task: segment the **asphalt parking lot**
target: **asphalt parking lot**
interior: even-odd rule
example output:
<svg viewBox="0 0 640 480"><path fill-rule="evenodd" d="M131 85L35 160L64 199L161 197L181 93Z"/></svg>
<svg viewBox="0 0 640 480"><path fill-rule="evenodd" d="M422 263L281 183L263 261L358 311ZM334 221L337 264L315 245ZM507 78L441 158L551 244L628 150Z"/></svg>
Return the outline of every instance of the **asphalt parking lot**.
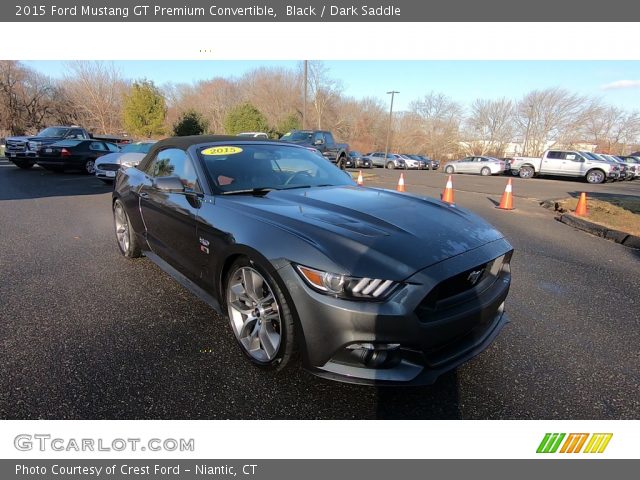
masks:
<svg viewBox="0 0 640 480"><path fill-rule="evenodd" d="M565 197L580 191L640 195L640 181L599 185L563 180L513 178L516 211L496 210L506 177L454 176L457 204L479 213L502 231L517 250L512 263L513 283L506 307L512 321L488 350L428 388L375 388L342 384L319 379L295 366L280 375L263 373L249 366L242 357L226 322L146 259L130 261L120 256L112 230L109 187L92 177L47 172L37 167L25 172L0 159L0 419L273 419L363 419L378 418L417 419L640 419L640 252L582 232L555 221L552 213L538 206L538 200ZM408 192L438 197L447 179L441 172L405 172ZM400 172L377 169L365 185L394 188Z"/></svg>

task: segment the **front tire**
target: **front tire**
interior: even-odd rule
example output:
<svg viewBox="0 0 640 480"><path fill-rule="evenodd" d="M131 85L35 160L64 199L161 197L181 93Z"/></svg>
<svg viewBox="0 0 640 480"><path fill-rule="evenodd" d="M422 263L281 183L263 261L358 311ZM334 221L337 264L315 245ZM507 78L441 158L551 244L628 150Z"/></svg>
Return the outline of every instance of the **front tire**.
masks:
<svg viewBox="0 0 640 480"><path fill-rule="evenodd" d="M387 169L395 169L395 165L393 161L392 163L391 161L387 163L386 166Z"/></svg>
<svg viewBox="0 0 640 480"><path fill-rule="evenodd" d="M447 166L445 169L445 173L449 174L453 174L454 172L454 167L450 166Z"/></svg>
<svg viewBox="0 0 640 480"><path fill-rule="evenodd" d="M586 179L588 183L593 184L599 184L604 182L606 178L604 172L600 170L595 169L590 171L586 174Z"/></svg>
<svg viewBox="0 0 640 480"><path fill-rule="evenodd" d="M129 218L121 201L120 200L116 200L113 205L114 226L119 249L123 256L130 258L137 258L141 256L141 250L134 231L131 226Z"/></svg>
<svg viewBox="0 0 640 480"><path fill-rule="evenodd" d="M283 369L294 354L294 318L285 296L275 280L258 261L242 256L232 264L225 279L225 302L232 331L245 357L254 365L264 369L277 370Z"/></svg>

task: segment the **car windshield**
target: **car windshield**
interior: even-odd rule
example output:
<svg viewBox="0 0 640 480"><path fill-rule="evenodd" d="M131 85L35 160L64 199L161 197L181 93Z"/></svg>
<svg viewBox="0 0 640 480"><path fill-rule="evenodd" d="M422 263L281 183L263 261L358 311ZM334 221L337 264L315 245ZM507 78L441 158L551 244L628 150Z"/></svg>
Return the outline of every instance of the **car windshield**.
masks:
<svg viewBox="0 0 640 480"><path fill-rule="evenodd" d="M292 132L288 132L280 138L283 140L294 142L307 142L311 143L312 137L312 132L306 131L294 131Z"/></svg>
<svg viewBox="0 0 640 480"><path fill-rule="evenodd" d="M125 145L121 148L120 152L125 153L148 153L153 145L150 141L146 143L134 143Z"/></svg>
<svg viewBox="0 0 640 480"><path fill-rule="evenodd" d="M213 145L198 147L198 153L204 162L213 190L223 194L251 192L340 185L356 185L351 177L320 156L305 148L287 145L258 144Z"/></svg>
<svg viewBox="0 0 640 480"><path fill-rule="evenodd" d="M349 152L349 155L353 157L360 157L363 155L360 152L352 150L352 151Z"/></svg>
<svg viewBox="0 0 640 480"><path fill-rule="evenodd" d="M42 137L64 137L69 130L69 128L53 127L49 127L39 132L37 136Z"/></svg>
<svg viewBox="0 0 640 480"><path fill-rule="evenodd" d="M593 160L600 160L600 158L596 156L592 153L591 152L581 151L580 154L588 159Z"/></svg>

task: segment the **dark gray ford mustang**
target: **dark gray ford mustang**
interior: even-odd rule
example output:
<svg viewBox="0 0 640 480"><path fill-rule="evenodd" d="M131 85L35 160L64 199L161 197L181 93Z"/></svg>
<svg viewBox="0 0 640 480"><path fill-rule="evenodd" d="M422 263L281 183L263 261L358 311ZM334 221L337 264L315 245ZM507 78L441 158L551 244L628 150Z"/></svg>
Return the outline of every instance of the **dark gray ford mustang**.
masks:
<svg viewBox="0 0 640 480"><path fill-rule="evenodd" d="M126 257L147 256L220 313L226 314L241 350L252 363L263 368L281 369L298 351L307 369L323 377L350 382L377 384L427 384L486 349L507 321L503 306L509 290L512 247L495 228L466 210L432 199L380 189L357 187L350 176L307 148L286 143L221 136L197 136L166 139L157 143L138 166L119 171L113 195L114 224L119 248Z"/></svg>

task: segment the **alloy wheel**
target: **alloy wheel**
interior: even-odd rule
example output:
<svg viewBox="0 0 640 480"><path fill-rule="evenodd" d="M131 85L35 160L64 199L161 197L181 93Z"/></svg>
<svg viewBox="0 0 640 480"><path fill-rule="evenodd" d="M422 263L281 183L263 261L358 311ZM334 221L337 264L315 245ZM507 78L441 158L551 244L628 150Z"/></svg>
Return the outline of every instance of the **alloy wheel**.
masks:
<svg viewBox="0 0 640 480"><path fill-rule="evenodd" d="M129 238L129 225L127 216L121 204L117 202L114 207L114 218L117 240L122 251L127 252L129 248L130 239Z"/></svg>
<svg viewBox="0 0 640 480"><path fill-rule="evenodd" d="M275 359L279 351L282 338L282 320L279 307L271 287L266 279L254 268L246 266L237 269L230 275L227 287L227 303L230 322L235 335L245 352L253 359L261 363L268 363Z"/></svg>

